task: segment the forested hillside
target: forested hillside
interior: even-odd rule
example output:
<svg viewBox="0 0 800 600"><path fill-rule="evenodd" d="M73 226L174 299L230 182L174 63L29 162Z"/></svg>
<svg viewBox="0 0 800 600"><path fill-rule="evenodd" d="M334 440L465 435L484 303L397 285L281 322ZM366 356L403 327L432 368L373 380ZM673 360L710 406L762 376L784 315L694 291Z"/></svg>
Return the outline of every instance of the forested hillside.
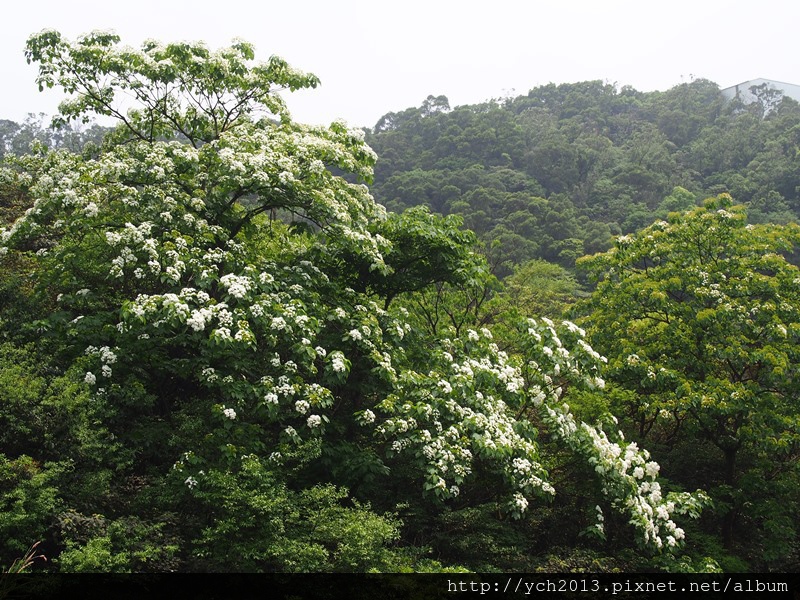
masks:
<svg viewBox="0 0 800 600"><path fill-rule="evenodd" d="M116 35L97 32L72 42L50 30L30 37L26 56L39 67L38 84L72 93L52 128L35 117L22 125L3 120L0 174L0 572L182 572L481 571L486 572L783 571L800 569L800 372L800 271L796 265L800 110L796 102L726 105L708 80L647 94L595 82L538 88L519 98L451 109L445 97L429 97L421 108L388 114L367 134L342 123L314 127L293 122L282 92L315 87L319 80L277 58L259 63L246 41L213 52L203 44L146 42L139 50L121 46ZM75 125L99 115L117 120L111 129ZM136 104L121 111L119 94Z"/></svg>
<svg viewBox="0 0 800 600"><path fill-rule="evenodd" d="M429 96L420 107L384 115L366 137L379 156L372 193L393 211L421 205L444 215L458 215L478 236L493 273L504 280L494 303L508 302L524 314L581 315L594 348L611 359L605 372L613 384L600 405L620 418L625 433L658 449L658 456L670 464L672 479L713 492L718 530L708 541L734 553L725 563L727 569L746 569L782 552L797 569L798 504L787 495L798 485L798 396L795 365L798 324L797 223L800 212L800 104L764 86L752 89L756 102L725 101L715 83L699 79L662 92L645 93L596 81L534 88L527 95L452 109L445 96ZM488 303L482 303L485 320L503 326ZM782 433L760 429L767 422L776 423ZM479 306L475 293L461 302ZM760 232L748 240L745 231ZM775 278L790 284L782 289Z"/></svg>
<svg viewBox="0 0 800 600"><path fill-rule="evenodd" d="M800 169L797 158L800 145L800 106L788 97L777 103L772 90L760 90L759 102L748 105L724 101L715 83L699 79L662 92L645 93L596 81L537 87L524 96L451 109L446 98L429 96L420 107L382 116L366 139L379 156L372 193L392 211L422 204L441 214L461 214L465 225L488 243L500 241L489 253L502 275L514 264L539 257L571 268L579 256L609 249L614 235L633 232L674 211L694 207L704 198L726 192L748 207L750 222L785 223L796 219L800 209Z"/></svg>

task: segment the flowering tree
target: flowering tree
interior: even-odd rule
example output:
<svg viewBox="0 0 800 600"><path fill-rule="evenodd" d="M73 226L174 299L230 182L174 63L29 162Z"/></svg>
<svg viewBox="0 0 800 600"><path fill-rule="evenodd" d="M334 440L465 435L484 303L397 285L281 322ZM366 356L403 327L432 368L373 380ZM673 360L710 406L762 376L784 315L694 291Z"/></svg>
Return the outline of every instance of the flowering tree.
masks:
<svg viewBox="0 0 800 600"><path fill-rule="evenodd" d="M98 157L85 157L57 152L21 159L2 176L34 200L29 212L0 234L6 259L23 253L35 260L41 334L53 338L62 364L75 365L94 397L94 410L113 440L115 470L165 485L194 511L164 502L180 514L189 552L208 568L219 568L227 556L242 555L235 568L339 569L396 568L378 549L397 536L395 525L358 504L350 510L369 531L342 529L342 489L319 486L320 481L356 486L352 472L362 470L383 476L399 464L434 501L454 498L479 463L506 480L505 505L509 514L522 517L534 497L556 493L539 459L535 428L522 415L535 411L559 439L593 465L608 501L630 517L642 544L655 552L680 547L683 531L671 520L674 513L697 510L696 497L660 494L657 465L634 444L619 443L594 426L576 423L562 399L569 386L602 387L601 357L586 344L581 330L569 322L525 321L520 328L522 356L507 356L492 340L492 332L469 330L454 339L424 338L425 356L408 351L416 333L392 300L435 283L465 281L483 269L471 246L475 239L449 222L419 211L388 216L358 180L369 182L375 157L359 132L336 122L328 128L294 124L277 90L316 86L317 80L274 58L265 64L253 63L253 47L242 42L214 53L201 44L146 44L139 50L118 47L116 35L95 33L70 44L52 31L31 37L27 57L40 65L39 86L60 86L75 96L62 105L62 119L82 118L91 112L118 117L120 124ZM341 529L314 534L275 526L303 521L288 506L325 508ZM352 473L320 473L318 466L330 453ZM373 544L354 556L343 550L363 537ZM79 565L83 547L74 546L70 560Z"/></svg>
<svg viewBox="0 0 800 600"><path fill-rule="evenodd" d="M609 358L609 377L623 387L636 392L621 406L641 437L649 435L672 448L687 440L694 448L693 472L715 486L713 494L721 512L721 534L728 548L733 548L736 528L748 526L767 548L756 548L757 561L771 561L790 551L797 511L794 490L797 482L800 427L797 399L800 389L798 344L800 332L800 270L786 259L798 242L798 226L747 225L744 207L735 205L725 193L686 213L672 213L669 222L658 222L635 235L621 236L612 250L584 261L600 280L591 302L591 339ZM713 471L704 473L700 457L713 457ZM697 452L697 444L709 444L708 452ZM696 475L682 475L690 482ZM770 530L779 534L770 539Z"/></svg>

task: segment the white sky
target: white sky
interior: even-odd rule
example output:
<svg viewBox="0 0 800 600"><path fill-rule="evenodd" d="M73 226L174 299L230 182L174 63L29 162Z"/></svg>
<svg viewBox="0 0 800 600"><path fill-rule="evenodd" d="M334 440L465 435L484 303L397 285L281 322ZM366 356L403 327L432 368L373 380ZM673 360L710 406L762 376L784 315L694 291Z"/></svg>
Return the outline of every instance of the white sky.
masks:
<svg viewBox="0 0 800 600"><path fill-rule="evenodd" d="M789 0L498 0L478 3L473 0L281 0L242 1L232 0L136 0L124 3L111 0L34 0L6 5L3 10L3 34L0 38L0 79L3 83L0 117L20 121L30 112L54 113L60 98L52 89L39 94L35 83L36 67L25 63L23 51L28 35L46 28L58 30L71 39L94 29L114 29L122 38L122 43L137 46L145 39L206 41L212 48L227 45L235 36L253 42L261 60L278 53L296 67L319 75L323 86L287 98L295 120L311 123L327 123L342 117L354 126L373 126L383 114L419 105L430 94L448 96L452 107L525 92L539 85L598 79L644 91L663 90L701 76L724 87L759 77L800 84L800 62L797 48L800 2Z"/></svg>

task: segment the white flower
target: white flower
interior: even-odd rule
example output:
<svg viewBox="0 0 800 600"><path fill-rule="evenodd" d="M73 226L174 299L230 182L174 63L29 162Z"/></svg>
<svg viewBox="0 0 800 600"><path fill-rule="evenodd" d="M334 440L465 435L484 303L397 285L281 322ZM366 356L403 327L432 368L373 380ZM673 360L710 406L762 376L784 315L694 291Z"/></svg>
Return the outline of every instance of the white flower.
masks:
<svg viewBox="0 0 800 600"><path fill-rule="evenodd" d="M201 331L205 328L206 322L211 316L209 309L200 309L192 312L191 316L187 319L186 323L195 331Z"/></svg>
<svg viewBox="0 0 800 600"><path fill-rule="evenodd" d="M518 457L513 459L512 464L514 470L521 474L527 473L531 470L532 466L529 460L522 458Z"/></svg>
<svg viewBox="0 0 800 600"><path fill-rule="evenodd" d="M116 362L117 358L116 354L112 351L111 351L109 347L105 346L99 349L101 361L105 364L112 364Z"/></svg>
<svg viewBox="0 0 800 600"><path fill-rule="evenodd" d="M313 428L319 427L322 423L322 418L318 415L312 415L308 417L307 422L308 427Z"/></svg>
<svg viewBox="0 0 800 600"><path fill-rule="evenodd" d="M227 418L231 420L235 420L237 416L236 411L232 408L227 408L223 407L223 415Z"/></svg>
<svg viewBox="0 0 800 600"><path fill-rule="evenodd" d="M236 298L242 299L253 285L249 277L243 276L239 276L232 274L226 274L220 278L220 284L227 289L228 293Z"/></svg>
<svg viewBox="0 0 800 600"><path fill-rule="evenodd" d="M541 389L539 386L534 386L530 391L532 398L532 400L535 406L540 406L546 397L545 393Z"/></svg>
<svg viewBox="0 0 800 600"><path fill-rule="evenodd" d="M96 376L91 372L87 372L85 375L84 379L85 383L89 384L90 385L95 385L96 383Z"/></svg>
<svg viewBox="0 0 800 600"><path fill-rule="evenodd" d="M272 392L268 392L264 397L265 402L269 404L278 404L278 395Z"/></svg>
<svg viewBox="0 0 800 600"><path fill-rule="evenodd" d="M298 400L295 404L295 408L298 413L305 414L310 408L310 404L305 400Z"/></svg>
<svg viewBox="0 0 800 600"><path fill-rule="evenodd" d="M197 484L198 483L196 479L194 477L190 476L188 476L184 483L190 488L188 489L193 489Z"/></svg>
<svg viewBox="0 0 800 600"><path fill-rule="evenodd" d="M109 245L114 246L120 243L122 239L122 235L116 232L109 231L105 233L106 240Z"/></svg>
<svg viewBox="0 0 800 600"><path fill-rule="evenodd" d="M372 423L374 422L376 417L375 416L374 412L368 409L363 412L362 420L366 423Z"/></svg>
<svg viewBox="0 0 800 600"><path fill-rule="evenodd" d="M227 340L231 339L231 332L229 328L225 327L221 327L214 331L217 338L221 340Z"/></svg>
<svg viewBox="0 0 800 600"><path fill-rule="evenodd" d="M357 329L352 329L348 334L349 337L355 341L361 341L363 338L361 331Z"/></svg>
<svg viewBox="0 0 800 600"><path fill-rule="evenodd" d="M111 377L112 373L112 368L107 365L103 365L101 369L101 372L104 377Z"/></svg>
<svg viewBox="0 0 800 600"><path fill-rule="evenodd" d="M334 372L344 372L346 369L346 365L344 361L344 357L340 354L336 354L336 355L332 357L331 364Z"/></svg>
<svg viewBox="0 0 800 600"><path fill-rule="evenodd" d="M571 333L576 333L582 337L585 337L585 331L574 323L565 319L562 323Z"/></svg>

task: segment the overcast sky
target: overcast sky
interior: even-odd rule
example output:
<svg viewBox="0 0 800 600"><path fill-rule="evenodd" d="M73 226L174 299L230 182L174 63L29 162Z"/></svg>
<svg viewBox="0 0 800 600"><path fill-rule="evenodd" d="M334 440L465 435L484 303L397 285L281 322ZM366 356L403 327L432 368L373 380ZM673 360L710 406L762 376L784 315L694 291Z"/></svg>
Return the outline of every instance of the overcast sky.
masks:
<svg viewBox="0 0 800 600"><path fill-rule="evenodd" d="M0 50L0 74L3 84L0 117L20 121L30 112L54 113L60 97L53 91L37 92L34 66L25 64L23 50L27 36L44 28L57 29L70 38L95 29L114 29L125 43L137 46L145 39L176 40L204 40L212 47L227 45L235 36L253 42L262 60L277 53L299 68L317 74L323 86L289 96L289 106L296 120L324 124L341 117L354 126L373 126L384 113L419 105L430 94L448 96L452 107L525 92L539 85L598 79L644 91L664 90L693 78L708 78L724 87L759 77L800 84L800 63L797 45L800 5L796 0L513 0L472 1L428 0L383 1L379 0L295 0L250 2L194 0L136 0L124 3L107 0L36 0L5 5Z"/></svg>

